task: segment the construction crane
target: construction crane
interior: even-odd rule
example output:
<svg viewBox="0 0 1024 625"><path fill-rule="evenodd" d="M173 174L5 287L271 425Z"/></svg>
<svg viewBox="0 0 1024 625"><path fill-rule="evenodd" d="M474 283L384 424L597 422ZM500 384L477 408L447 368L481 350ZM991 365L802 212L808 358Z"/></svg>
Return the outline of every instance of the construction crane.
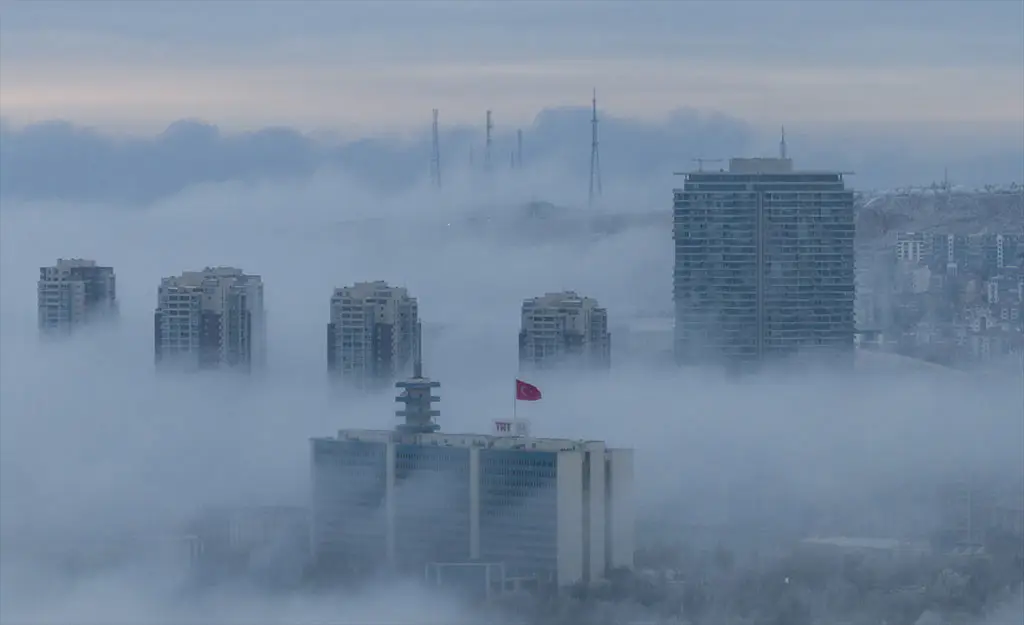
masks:
<svg viewBox="0 0 1024 625"><path fill-rule="evenodd" d="M703 167L704 163L723 162L723 159L716 159L696 158L692 159L692 161L698 163L698 172L702 172L704 171Z"/></svg>

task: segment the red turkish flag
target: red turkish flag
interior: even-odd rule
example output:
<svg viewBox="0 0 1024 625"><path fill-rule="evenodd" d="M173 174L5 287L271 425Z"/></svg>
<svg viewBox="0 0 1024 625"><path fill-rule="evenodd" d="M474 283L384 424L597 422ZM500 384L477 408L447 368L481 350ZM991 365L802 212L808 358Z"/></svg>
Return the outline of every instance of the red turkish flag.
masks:
<svg viewBox="0 0 1024 625"><path fill-rule="evenodd" d="M516 400L523 401L537 401L541 399L542 395L539 388L531 384L517 379L516 382Z"/></svg>

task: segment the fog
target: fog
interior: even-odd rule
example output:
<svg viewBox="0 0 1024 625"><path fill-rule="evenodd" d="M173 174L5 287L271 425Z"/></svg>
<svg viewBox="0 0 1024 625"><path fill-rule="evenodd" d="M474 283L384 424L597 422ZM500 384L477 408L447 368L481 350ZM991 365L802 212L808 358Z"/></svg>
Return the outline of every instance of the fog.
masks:
<svg viewBox="0 0 1024 625"><path fill-rule="evenodd" d="M605 236L544 237L479 228L469 218L501 214L536 198L570 202L586 182L550 166L479 182L457 173L442 192L423 187L383 195L335 169L291 181L198 185L147 206L4 202L0 214L0 589L4 623L267 622L452 623L475 618L471 609L410 587L372 584L355 595L294 594L268 600L245 588L224 589L196 603L177 598L174 569L130 566L64 578L48 568L48 555L65 544L88 544L114 535L167 532L211 504L307 504L310 438L348 427L391 428L395 423L393 393L337 396L327 390L324 336L331 290L357 281L381 279L410 288L424 322L441 328L426 345L425 372L440 382L443 431L482 432L512 412L520 307L522 299L565 288L596 298L609 309L612 326L638 313L671 310L672 239L665 227L638 226ZM718 521L798 533L829 531L898 536L921 532L933 522L919 496L954 474L1019 479L1024 460L1024 381L1018 368L982 374L912 367L900 361L861 363L854 372L772 373L734 380L710 370L663 370L620 359L607 374L538 377L545 399L517 407L536 435L607 440L609 445L635 447L639 522L669 540L690 525ZM227 374L157 376L153 370L152 317L159 278L210 265L232 265L263 276L268 317L268 371L249 380ZM37 339L35 290L39 267L59 258L86 257L116 269L121 319L114 327L94 328L59 343ZM616 202L628 203L627 184Z"/></svg>

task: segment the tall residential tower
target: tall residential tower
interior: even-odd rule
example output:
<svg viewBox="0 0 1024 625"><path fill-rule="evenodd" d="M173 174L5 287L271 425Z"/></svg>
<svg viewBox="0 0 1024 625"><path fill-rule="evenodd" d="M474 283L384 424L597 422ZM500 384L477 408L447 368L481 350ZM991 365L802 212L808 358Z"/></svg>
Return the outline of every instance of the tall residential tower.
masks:
<svg viewBox="0 0 1024 625"><path fill-rule="evenodd" d="M409 296L407 288L393 287L382 281L357 283L353 286L335 289L330 302L330 321L327 326L327 364L329 372L338 379L349 382L359 388L382 387L391 384L397 377L408 373L419 338L418 307L416 298Z"/></svg>
<svg viewBox="0 0 1024 625"><path fill-rule="evenodd" d="M846 188L842 172L794 170L791 158L738 158L730 160L728 171L686 173L684 188L674 190L674 241L675 354L677 362L694 364L717 363L741 369L755 367L767 360L815 351L852 356L854 333L854 215L852 191Z"/></svg>
<svg viewBox="0 0 1024 625"><path fill-rule="evenodd" d="M240 269L229 267L208 267L201 271L185 272L179 276L163 278L158 291L158 302L154 318L154 337L155 359L158 366L181 368L187 370L233 368L248 371L265 365L266 344L263 282L259 276L246 274Z"/></svg>
<svg viewBox="0 0 1024 625"><path fill-rule="evenodd" d="M37 292L38 296L38 322L40 331L46 334L66 334L89 322L114 316L117 312L116 285L114 270L110 267L97 266L96 261L80 259L58 259L56 265L40 268Z"/></svg>
<svg viewBox="0 0 1024 625"><path fill-rule="evenodd" d="M551 293L523 301L519 347L520 363L521 367L547 368L565 365L578 365L586 367L606 368L610 366L610 347L611 337L608 331L608 317L606 309L600 307L595 299L580 296L572 291Z"/></svg>

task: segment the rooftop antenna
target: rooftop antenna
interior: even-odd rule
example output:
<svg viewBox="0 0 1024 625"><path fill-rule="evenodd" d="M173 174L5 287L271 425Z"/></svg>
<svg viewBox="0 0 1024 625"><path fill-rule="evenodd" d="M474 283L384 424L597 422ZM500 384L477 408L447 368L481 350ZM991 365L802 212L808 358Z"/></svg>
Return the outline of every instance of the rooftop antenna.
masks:
<svg viewBox="0 0 1024 625"><path fill-rule="evenodd" d="M485 161L484 166L486 171L490 171L491 165L492 132L493 128L492 117L492 110L486 110L486 124L485 147Z"/></svg>
<svg viewBox="0 0 1024 625"><path fill-rule="evenodd" d="M517 133L517 139L516 162L516 167L520 169L522 168L522 130L518 128Z"/></svg>
<svg viewBox="0 0 1024 625"><path fill-rule="evenodd" d="M437 188L441 188L442 184L441 173L438 120L439 112L437 108L433 109L432 136L431 169L431 179Z"/></svg>
<svg viewBox="0 0 1024 625"><path fill-rule="evenodd" d="M598 125L596 99L596 87L593 92L592 103L592 117L591 121L592 131L592 143L590 169L590 179L588 199L588 204L592 206L596 197L602 194L600 167L598 133Z"/></svg>
<svg viewBox="0 0 1024 625"><path fill-rule="evenodd" d="M787 146L786 142L785 129L784 124L781 128L781 138L779 146L780 159L787 159Z"/></svg>

